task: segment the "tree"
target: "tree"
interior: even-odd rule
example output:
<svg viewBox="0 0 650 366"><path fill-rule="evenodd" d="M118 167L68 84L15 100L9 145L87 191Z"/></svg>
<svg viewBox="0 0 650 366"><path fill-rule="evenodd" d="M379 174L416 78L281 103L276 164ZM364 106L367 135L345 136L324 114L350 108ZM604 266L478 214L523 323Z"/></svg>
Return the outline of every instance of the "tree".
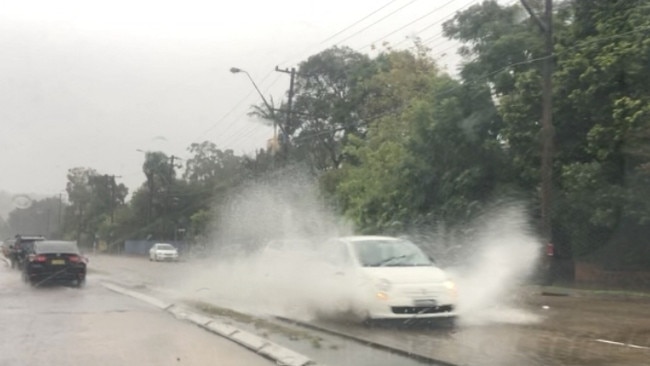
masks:
<svg viewBox="0 0 650 366"><path fill-rule="evenodd" d="M494 191L499 177L499 155L502 149L496 142L496 138L489 126L499 122L487 88L465 87L439 72L423 47L415 53L392 51L381 55L376 62L381 64L380 71L365 82L373 96L364 107L376 111L385 111L385 115L370 124L365 139L351 138L345 150L348 157L337 187L338 195L346 212L362 228L370 232L389 230L402 230L413 225L432 224L437 220L452 224L468 218Z"/></svg>
<svg viewBox="0 0 650 366"><path fill-rule="evenodd" d="M310 57L299 65L295 85L294 101L291 113L291 125L287 124L287 105L282 103L279 109L271 114L266 106L253 106L253 114L259 117L275 121L281 128L281 144L290 144L294 151L290 155L291 159L308 162L315 172L339 167L342 160L342 146L349 136L363 134L367 124L365 117L360 115L357 107L366 96L359 83L373 72L369 57L346 47L332 47Z"/></svg>
<svg viewBox="0 0 650 366"><path fill-rule="evenodd" d="M495 1L484 1L458 13L455 17L443 24L444 34L449 38L459 40L465 44L458 51L465 58L461 71L461 78L466 85L475 85L479 87L488 87L497 102L502 125L492 127L506 146L515 170L519 172L517 184L530 190L538 186L539 180L540 150L539 133L541 112L539 102L541 98L540 60L546 55L537 26L527 15L525 10L519 5L501 6Z"/></svg>
<svg viewBox="0 0 650 366"><path fill-rule="evenodd" d="M220 150L213 142L205 141L201 143L194 143L187 149L194 156L187 160L183 177L191 184L200 184L213 186L219 183L227 185L232 184L240 179L242 174L242 165L243 159L235 155L233 150L229 149L224 151Z"/></svg>
<svg viewBox="0 0 650 366"><path fill-rule="evenodd" d="M615 1L600 0L591 2L569 1L556 3L554 18L556 72L554 76L554 122L556 131L555 182L557 195L553 214L555 243L563 255L592 256L598 253L610 263L616 262L613 257L623 257L625 252L636 252L645 247L638 239L647 228L647 207L639 202L644 202L647 157L642 146L647 144L649 81L646 65L650 63L650 43L646 40L650 27L647 1ZM536 201L539 177L539 66L544 55L536 25L525 14L519 5L501 6L494 1L486 1L459 13L444 26L446 35L465 43L460 53L468 57L460 74L464 84L485 85L490 87L503 124L496 127L498 139L505 147L516 175L513 182L528 192L532 201ZM626 238L625 231L636 234Z"/></svg>
<svg viewBox="0 0 650 366"><path fill-rule="evenodd" d="M646 1L600 1L572 3L573 18L558 43L557 101L562 123L558 128L558 140L564 148L559 158L563 169L560 183L563 190L562 213L557 217L576 255L599 255L611 265L631 266L650 253L642 232L650 232L648 225L649 207L640 203L645 202L647 177L644 167L649 157L645 151L649 142L647 133L650 119L650 76L647 72L647 66L650 62L650 43L647 38L650 31L650 11ZM569 217L582 217L582 227L565 219Z"/></svg>
<svg viewBox="0 0 650 366"><path fill-rule="evenodd" d="M76 167L68 171L66 188L70 205L66 208L65 233L68 238L77 240L81 244L90 244L95 240L99 227L104 220L112 221L115 210L124 205L128 190L124 184L116 184L114 176L104 175L99 174L96 170L89 168Z"/></svg>

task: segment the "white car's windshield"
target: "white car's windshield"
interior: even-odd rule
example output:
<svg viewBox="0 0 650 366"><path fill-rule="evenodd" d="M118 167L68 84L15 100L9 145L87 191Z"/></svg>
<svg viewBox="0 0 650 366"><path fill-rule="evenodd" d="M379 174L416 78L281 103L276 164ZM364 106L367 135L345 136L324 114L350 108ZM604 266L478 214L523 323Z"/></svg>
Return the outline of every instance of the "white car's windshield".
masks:
<svg viewBox="0 0 650 366"><path fill-rule="evenodd" d="M159 250L175 250L175 249L172 245L166 244L161 244L163 245L158 245L157 248Z"/></svg>
<svg viewBox="0 0 650 366"><path fill-rule="evenodd" d="M427 266L432 264L431 260L414 244L405 240L364 240L354 242L354 250L357 257L362 266L366 267L397 266Z"/></svg>

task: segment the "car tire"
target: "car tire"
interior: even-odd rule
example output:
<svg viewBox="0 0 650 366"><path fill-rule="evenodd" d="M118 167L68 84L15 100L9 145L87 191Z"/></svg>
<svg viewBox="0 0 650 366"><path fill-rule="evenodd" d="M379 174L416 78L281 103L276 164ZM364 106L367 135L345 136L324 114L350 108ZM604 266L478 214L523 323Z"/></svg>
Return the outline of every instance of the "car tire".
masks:
<svg viewBox="0 0 650 366"><path fill-rule="evenodd" d="M72 285L76 288L83 288L85 285L85 279L80 279L82 280L74 280Z"/></svg>
<svg viewBox="0 0 650 366"><path fill-rule="evenodd" d="M371 316L366 316L361 322L362 326L366 328L372 328L377 326L379 322L378 320L370 317Z"/></svg>
<svg viewBox="0 0 650 366"><path fill-rule="evenodd" d="M448 317L450 318L441 319L440 322L441 327L446 329L450 329L452 330L456 328L457 326L457 318L455 317Z"/></svg>

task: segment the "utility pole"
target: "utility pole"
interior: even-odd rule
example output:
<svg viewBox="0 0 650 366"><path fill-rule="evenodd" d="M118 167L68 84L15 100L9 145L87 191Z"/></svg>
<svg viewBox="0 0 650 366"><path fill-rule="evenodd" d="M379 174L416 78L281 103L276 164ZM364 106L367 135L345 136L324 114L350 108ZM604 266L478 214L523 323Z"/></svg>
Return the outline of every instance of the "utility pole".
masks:
<svg viewBox="0 0 650 366"><path fill-rule="evenodd" d="M170 178L173 178L174 174L174 173L175 163L174 165L175 160L184 160L179 157L174 155L171 155L170 158L171 161L170 166Z"/></svg>
<svg viewBox="0 0 650 366"><path fill-rule="evenodd" d="M62 216L62 193L59 193L58 215L58 219L57 221L59 233L58 233L62 238L63 233L62 220L61 222Z"/></svg>
<svg viewBox="0 0 650 366"><path fill-rule="evenodd" d="M169 187L166 189L164 198L162 202L162 217L160 222L161 226L161 231L165 236L166 234L167 225L166 224L172 210L171 209L172 204L170 201L174 199L173 195L172 197L173 190L169 188L173 186L174 181L175 169L175 160L184 160L176 155L171 155L169 159L170 159L170 166Z"/></svg>
<svg viewBox="0 0 650 366"><path fill-rule="evenodd" d="M543 18L539 17L527 2L527 0L519 0L530 15L537 23L544 37L545 50L546 56L543 63L542 70L542 111L541 122L542 126L541 131L542 144L541 161L541 190L540 194L541 216L541 232L546 243L552 243L552 228L551 224L552 194L554 143L554 136L555 132L552 120L552 78L554 70L554 63L553 56L554 52L552 18L552 0L545 0L545 8Z"/></svg>
<svg viewBox="0 0 650 366"><path fill-rule="evenodd" d="M289 137L287 131L289 131L292 125L292 114L293 112L292 107L294 92L294 85L296 72L295 68L287 69L280 69L277 65L275 69L278 72L286 73L290 75L290 85L288 97L287 110L287 115L284 128L280 128L283 133L285 141L282 144L282 149L285 160L288 156L288 141Z"/></svg>

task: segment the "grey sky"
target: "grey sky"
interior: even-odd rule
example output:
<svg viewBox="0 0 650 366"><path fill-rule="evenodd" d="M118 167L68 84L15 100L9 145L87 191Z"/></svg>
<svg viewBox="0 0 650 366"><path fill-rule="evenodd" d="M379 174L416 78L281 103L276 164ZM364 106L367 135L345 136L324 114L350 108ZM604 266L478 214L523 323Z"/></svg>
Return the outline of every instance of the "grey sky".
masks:
<svg viewBox="0 0 650 366"><path fill-rule="evenodd" d="M81 0L0 0L0 147L0 190L56 195L65 188L67 169L77 166L93 167L103 174L116 174L132 191L145 180L141 170L143 155L135 150L157 150L183 157L187 157L186 148L193 142L212 140L221 148L231 148L240 153L251 153L265 144L271 130L246 115L249 105L260 100L245 75L232 75L228 68L235 66L247 70L267 95L279 100L288 87L288 75L272 72L274 66L291 67L318 51L339 43L369 54L372 41L384 40L396 44L415 32L431 26L419 35L429 43L442 66L455 67L458 61L452 44L440 36L442 20L477 0L397 0L367 20L327 42L322 41L386 4L390 0L360 1L339 0L321 1L292 0L223 2L203 0L115 0L108 2ZM360 33L354 34L404 5L404 8ZM435 10L432 14L400 30L402 26ZM409 47L411 42L403 42L397 48Z"/></svg>

